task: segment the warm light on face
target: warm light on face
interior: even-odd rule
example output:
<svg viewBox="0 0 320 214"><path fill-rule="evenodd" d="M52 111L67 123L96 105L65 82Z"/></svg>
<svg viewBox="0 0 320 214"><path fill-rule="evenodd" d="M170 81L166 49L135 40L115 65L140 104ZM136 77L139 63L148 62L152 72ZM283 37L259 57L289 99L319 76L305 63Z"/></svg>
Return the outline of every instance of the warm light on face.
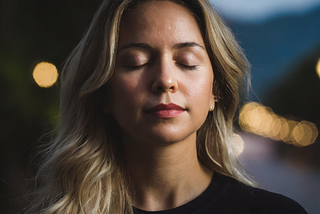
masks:
<svg viewBox="0 0 320 214"><path fill-rule="evenodd" d="M33 77L35 81L40 87L47 88L52 86L57 80L59 75L57 70L55 66L53 64L46 62L40 62L42 63L38 63L34 69L33 73Z"/></svg>
<svg viewBox="0 0 320 214"><path fill-rule="evenodd" d="M259 135L264 137L268 137L274 140L283 142L297 146L307 146L315 142L318 135L318 130L315 124L311 122L305 121L298 122L293 120L289 120L283 117L275 115L271 108L266 107L258 103L252 102L243 106L240 111L239 122L240 127L245 131Z"/></svg>
<svg viewBox="0 0 320 214"><path fill-rule="evenodd" d="M167 145L182 141L187 142L196 139L198 131L206 120L210 106L214 106L214 97L212 93L213 81L213 71L211 61L204 44L201 31L193 14L185 7L170 1L149 1L151 2L128 12L122 19L119 31L118 52L113 76L108 83L109 95L108 100L111 104L112 115L122 128L123 145L133 145L133 141L140 145ZM175 104L173 109L163 107L170 103Z"/></svg>
<svg viewBox="0 0 320 214"><path fill-rule="evenodd" d="M320 59L319 59L316 66L316 71L320 79Z"/></svg>

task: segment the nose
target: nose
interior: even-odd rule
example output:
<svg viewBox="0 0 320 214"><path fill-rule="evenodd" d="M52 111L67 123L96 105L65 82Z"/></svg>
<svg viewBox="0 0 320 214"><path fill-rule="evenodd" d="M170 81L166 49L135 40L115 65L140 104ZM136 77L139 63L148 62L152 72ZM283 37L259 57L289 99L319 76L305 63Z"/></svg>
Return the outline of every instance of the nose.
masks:
<svg viewBox="0 0 320 214"><path fill-rule="evenodd" d="M152 85L152 91L155 93L169 93L167 92L175 93L178 89L178 79L174 66L169 66L171 65L167 63L163 63L159 66L156 66L159 68L155 68L155 78Z"/></svg>

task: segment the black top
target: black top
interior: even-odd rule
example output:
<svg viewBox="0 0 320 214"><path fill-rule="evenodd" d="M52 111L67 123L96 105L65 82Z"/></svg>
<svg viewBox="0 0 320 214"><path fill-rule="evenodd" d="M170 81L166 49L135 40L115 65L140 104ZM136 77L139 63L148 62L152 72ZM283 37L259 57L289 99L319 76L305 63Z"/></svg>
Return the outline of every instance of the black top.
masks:
<svg viewBox="0 0 320 214"><path fill-rule="evenodd" d="M160 211L145 211L135 208L134 209L134 214L306 214L307 212L296 202L291 199L279 194L269 192L265 190L247 186L234 179L215 172L213 176L212 181L208 188L197 198L179 207L168 210Z"/></svg>

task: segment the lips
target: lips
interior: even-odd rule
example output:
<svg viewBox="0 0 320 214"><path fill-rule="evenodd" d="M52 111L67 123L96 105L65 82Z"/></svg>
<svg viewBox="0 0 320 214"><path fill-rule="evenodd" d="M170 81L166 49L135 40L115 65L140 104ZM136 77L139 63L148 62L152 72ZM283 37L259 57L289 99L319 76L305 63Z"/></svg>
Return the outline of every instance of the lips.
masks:
<svg viewBox="0 0 320 214"><path fill-rule="evenodd" d="M148 109L144 112L152 116L159 118L173 118L178 116L184 112L185 110L184 108L178 105L172 103L168 104L159 104Z"/></svg>

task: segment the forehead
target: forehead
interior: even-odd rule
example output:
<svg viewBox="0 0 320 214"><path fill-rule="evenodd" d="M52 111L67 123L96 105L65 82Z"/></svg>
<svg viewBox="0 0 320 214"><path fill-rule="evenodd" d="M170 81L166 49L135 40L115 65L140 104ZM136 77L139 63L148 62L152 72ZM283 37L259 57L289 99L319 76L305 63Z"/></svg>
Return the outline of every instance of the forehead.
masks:
<svg viewBox="0 0 320 214"><path fill-rule="evenodd" d="M193 14L186 7L170 1L148 1L131 9L126 11L121 21L119 45L125 41L125 43L136 42L146 42L153 39L169 41L172 40L178 41L195 41L199 43L203 43L202 36L197 22Z"/></svg>

